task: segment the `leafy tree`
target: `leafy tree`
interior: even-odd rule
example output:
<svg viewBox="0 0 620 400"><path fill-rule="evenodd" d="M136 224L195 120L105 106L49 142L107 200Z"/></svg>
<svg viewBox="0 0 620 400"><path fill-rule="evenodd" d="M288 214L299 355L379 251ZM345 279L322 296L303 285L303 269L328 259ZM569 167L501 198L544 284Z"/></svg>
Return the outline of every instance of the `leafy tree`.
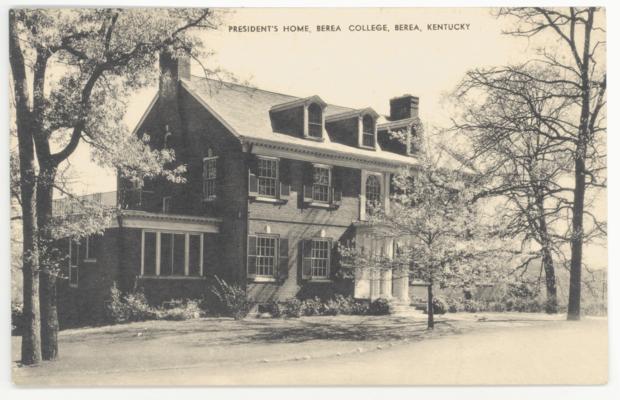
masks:
<svg viewBox="0 0 620 400"><path fill-rule="evenodd" d="M210 9L120 9L84 8L80 9L12 9L9 14L9 58L14 99L14 119L18 142L19 184L23 231L23 279L25 328L22 343L22 363L33 364L43 359L55 359L58 353L56 337L58 326L54 295L56 288L56 273L41 259L41 250L53 237L52 197L54 189L68 190L58 183L58 171L83 141L90 145L93 159L103 166L114 166L122 174L132 176L178 175L166 170L166 163L175 157L172 152L151 150L144 141L131 135L122 121L125 108L124 100L130 93L153 83L157 75L156 60L161 51L174 58L186 54L198 57L203 44L195 35L195 31L216 28L219 22L217 15Z"/></svg>
<svg viewBox="0 0 620 400"><path fill-rule="evenodd" d="M506 253L506 244L498 237L497 227L492 221L492 216L485 216L474 201L475 192L471 186L472 170L441 167L443 158L452 157L438 149L432 152L420 153L421 165L417 168L404 170L393 178L394 193L391 197L389 213L375 212L370 219L370 223L381 227L381 234L394 239L397 247L394 263L408 265L412 276L428 283L428 329L434 329L433 303L433 286L470 286L482 282L495 281L494 265L503 261L501 257Z"/></svg>

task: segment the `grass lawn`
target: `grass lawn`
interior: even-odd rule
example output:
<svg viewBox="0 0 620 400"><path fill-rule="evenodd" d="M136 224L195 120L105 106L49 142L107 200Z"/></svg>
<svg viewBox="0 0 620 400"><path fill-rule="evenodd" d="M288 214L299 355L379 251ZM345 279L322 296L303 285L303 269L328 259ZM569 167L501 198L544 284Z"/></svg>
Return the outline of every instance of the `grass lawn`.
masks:
<svg viewBox="0 0 620 400"><path fill-rule="evenodd" d="M544 324L564 317L539 314L504 313L500 314L450 314L438 316L435 331L427 332L425 316L365 316L305 317L297 319L268 319L250 318L240 321L224 318L208 318L186 321L151 321L110 326L64 330L59 335L60 359L55 362L47 362L35 367L19 367L20 337L13 337L14 381L19 384L39 384L54 383L54 377L62 376L65 380L72 375L79 376L168 369L226 367L259 363L268 363L338 357L358 353L365 353L420 340L476 329Z"/></svg>

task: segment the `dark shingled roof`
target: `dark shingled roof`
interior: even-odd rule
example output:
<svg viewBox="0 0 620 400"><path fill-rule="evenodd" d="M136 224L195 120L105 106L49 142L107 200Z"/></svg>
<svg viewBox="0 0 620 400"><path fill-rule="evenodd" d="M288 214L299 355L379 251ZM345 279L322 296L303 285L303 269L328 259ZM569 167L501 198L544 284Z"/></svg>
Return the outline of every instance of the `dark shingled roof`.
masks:
<svg viewBox="0 0 620 400"><path fill-rule="evenodd" d="M269 112L272 107L280 104L300 99L299 97L263 90L242 85L192 76L191 80L182 80L182 86L225 124L233 133L241 138L285 144L317 151L339 152L353 156L400 164L418 164L416 158L384 151L379 146L376 151L364 149L333 142L327 136L323 142L314 141L273 131ZM328 104L325 109L324 115L327 116L355 110L351 108Z"/></svg>

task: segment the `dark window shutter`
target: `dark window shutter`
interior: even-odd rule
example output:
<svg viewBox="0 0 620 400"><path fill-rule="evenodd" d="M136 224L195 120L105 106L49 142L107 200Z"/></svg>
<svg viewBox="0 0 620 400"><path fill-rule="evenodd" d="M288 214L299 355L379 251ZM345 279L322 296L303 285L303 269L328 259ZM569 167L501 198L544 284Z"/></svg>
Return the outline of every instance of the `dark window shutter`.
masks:
<svg viewBox="0 0 620 400"><path fill-rule="evenodd" d="M340 254L338 250L338 242L336 241L331 241L330 243L331 247L330 260L330 268L328 276L334 277L335 274L338 270L340 266Z"/></svg>
<svg viewBox="0 0 620 400"><path fill-rule="evenodd" d="M248 238L247 261L247 274L248 278L254 278L256 275L256 247L257 237L254 235L249 235Z"/></svg>
<svg viewBox="0 0 620 400"><path fill-rule="evenodd" d="M302 260L302 279L311 279L312 272L311 271L311 262L312 240L310 239L306 239L301 242L302 250L301 248Z"/></svg>
<svg viewBox="0 0 620 400"><path fill-rule="evenodd" d="M280 199L289 201L288 200L290 196L290 185L286 183L282 182L280 182Z"/></svg>
<svg viewBox="0 0 620 400"><path fill-rule="evenodd" d="M216 197L221 197L222 195L222 191L224 181L225 183L224 175L225 167L224 162L224 158L220 156L216 159L216 187L215 194L216 192Z"/></svg>
<svg viewBox="0 0 620 400"><path fill-rule="evenodd" d="M338 207L340 206L342 198L342 194L343 178L342 176L343 172L342 168L338 167L333 167L332 172L332 196L331 198L333 206Z"/></svg>
<svg viewBox="0 0 620 400"><path fill-rule="evenodd" d="M312 163L304 163L303 174L303 203L311 203L313 200L313 193L314 171L314 167Z"/></svg>
<svg viewBox="0 0 620 400"><path fill-rule="evenodd" d="M284 280L288 278L289 260L289 248L288 239L284 238L279 238L279 254L278 261L277 278L280 280Z"/></svg>
<svg viewBox="0 0 620 400"><path fill-rule="evenodd" d="M279 172L278 173L279 179L278 198L285 201L288 201L290 194L290 170L291 164L289 160L285 159L280 159L278 163Z"/></svg>

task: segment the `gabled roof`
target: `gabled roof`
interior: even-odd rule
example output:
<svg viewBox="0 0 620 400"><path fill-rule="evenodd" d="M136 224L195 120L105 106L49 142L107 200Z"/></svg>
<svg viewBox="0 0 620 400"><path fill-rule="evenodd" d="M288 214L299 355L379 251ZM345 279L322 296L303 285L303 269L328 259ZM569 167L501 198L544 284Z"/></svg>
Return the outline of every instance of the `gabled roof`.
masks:
<svg viewBox="0 0 620 400"><path fill-rule="evenodd" d="M318 104L323 108L327 107L327 103L322 100L318 95L314 95L309 97L297 99L283 103L272 106L270 110L273 111L277 111L284 110L305 105L312 103Z"/></svg>
<svg viewBox="0 0 620 400"><path fill-rule="evenodd" d="M182 80L182 86L238 138L243 142L275 144L298 148L304 151L323 152L327 154L341 153L347 156L369 161L374 161L399 165L414 165L418 163L415 158L384 151L379 147L374 151L332 142L327 135L324 141L315 141L280 133L273 131L270 115L270 111L274 106L297 101L304 98L272 92L231 83L197 77L193 76L191 80ZM357 110L351 108L328 104L324 108L324 117Z"/></svg>
<svg viewBox="0 0 620 400"><path fill-rule="evenodd" d="M346 111L339 113L330 115L325 117L325 122L329 122L358 117L365 115L371 115L375 120L380 116L373 108L368 107L363 109L355 109L350 111Z"/></svg>

